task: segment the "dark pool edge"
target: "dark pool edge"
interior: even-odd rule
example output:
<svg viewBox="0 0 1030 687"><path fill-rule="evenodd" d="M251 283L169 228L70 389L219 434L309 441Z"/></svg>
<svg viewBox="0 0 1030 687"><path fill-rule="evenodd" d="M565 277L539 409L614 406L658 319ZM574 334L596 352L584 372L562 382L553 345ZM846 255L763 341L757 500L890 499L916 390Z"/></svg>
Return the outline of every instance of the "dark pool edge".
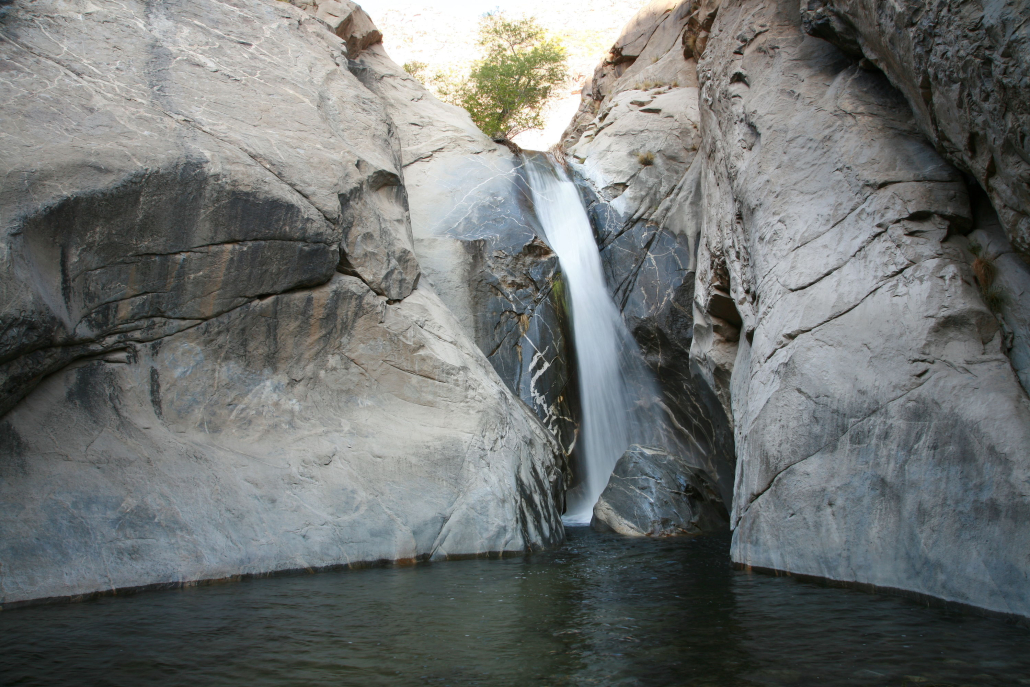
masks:
<svg viewBox="0 0 1030 687"><path fill-rule="evenodd" d="M903 598L927 607L938 608L963 614L1003 620L1007 623L1030 629L1030 616L993 610L916 591L855 581L848 581L819 576L733 562L732 567L737 570L778 577L790 577L799 581L826 587L857 590L862 592Z"/></svg>
<svg viewBox="0 0 1030 687"><path fill-rule="evenodd" d="M559 549L562 544L544 548L521 551L491 551L479 553L453 554L436 557L429 553L421 554L413 558L397 559L382 559L315 566L289 568L253 573L242 573L220 577L202 578L119 587L77 594L47 597L5 602L0 602L0 612L43 606L49 606L88 602L110 597L126 597L149 592L170 591L238 583L262 579L298 576L379 568L408 567L427 565L432 563L468 560L491 560L524 557L547 550Z"/></svg>

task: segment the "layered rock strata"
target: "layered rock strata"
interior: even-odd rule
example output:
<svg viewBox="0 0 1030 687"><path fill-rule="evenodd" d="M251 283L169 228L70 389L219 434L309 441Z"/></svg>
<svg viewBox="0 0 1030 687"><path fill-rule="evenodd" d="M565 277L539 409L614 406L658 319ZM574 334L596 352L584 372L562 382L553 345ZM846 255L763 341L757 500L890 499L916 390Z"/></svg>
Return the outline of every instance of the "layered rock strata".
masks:
<svg viewBox="0 0 1030 687"><path fill-rule="evenodd" d="M401 144L385 101L349 72L353 35L335 36L325 21L281 2L43 2L7 3L0 11L0 59L4 63L0 243L3 337L0 442L0 603L294 568L534 549L561 542L562 453L549 433L510 390L422 276L413 241Z"/></svg>

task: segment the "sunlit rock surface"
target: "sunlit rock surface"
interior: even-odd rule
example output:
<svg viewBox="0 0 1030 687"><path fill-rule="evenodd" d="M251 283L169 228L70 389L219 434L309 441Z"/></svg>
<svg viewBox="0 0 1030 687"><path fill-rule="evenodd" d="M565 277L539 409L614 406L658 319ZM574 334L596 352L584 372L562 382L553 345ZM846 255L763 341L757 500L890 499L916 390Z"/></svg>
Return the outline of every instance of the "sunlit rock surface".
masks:
<svg viewBox="0 0 1030 687"><path fill-rule="evenodd" d="M464 110L441 102L395 64L378 44L361 53L352 63L352 71L382 99L398 134L405 181L411 204L415 251L427 277L509 386L526 402L569 452L576 442L576 395L571 373L571 348L558 259L543 240L528 194L520 158L479 131Z"/></svg>
<svg viewBox="0 0 1030 687"><path fill-rule="evenodd" d="M413 245L401 143L385 102L349 71L348 43L319 19L282 2L41 2L13 2L0 9L1 103L0 205L2 369L0 441L0 602L73 595L108 589L368 561L528 550L561 542L562 459L553 437L508 388L422 275Z"/></svg>

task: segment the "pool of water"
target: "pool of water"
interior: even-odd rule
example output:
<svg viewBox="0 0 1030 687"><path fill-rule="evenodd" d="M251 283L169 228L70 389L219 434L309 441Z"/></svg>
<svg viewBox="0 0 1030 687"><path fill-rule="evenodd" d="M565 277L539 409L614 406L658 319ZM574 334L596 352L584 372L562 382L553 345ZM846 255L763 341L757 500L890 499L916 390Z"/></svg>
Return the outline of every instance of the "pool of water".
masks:
<svg viewBox="0 0 1030 687"><path fill-rule="evenodd" d="M995 619L952 613L901 599L732 570L726 537L667 540L634 540L571 527L567 546L558 551L518 559L461 561L276 578L178 591L153 592L70 605L28 608L0 613L0 685L247 685L363 685L599 685L739 687L757 685L1030 685L1030 630Z"/></svg>

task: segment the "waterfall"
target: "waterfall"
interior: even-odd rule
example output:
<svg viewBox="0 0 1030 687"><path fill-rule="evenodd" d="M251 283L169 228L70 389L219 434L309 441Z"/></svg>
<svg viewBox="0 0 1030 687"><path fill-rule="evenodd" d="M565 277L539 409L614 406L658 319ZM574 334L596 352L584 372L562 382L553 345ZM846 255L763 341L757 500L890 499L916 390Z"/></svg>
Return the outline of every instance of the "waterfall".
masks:
<svg viewBox="0 0 1030 687"><path fill-rule="evenodd" d="M642 361L637 345L607 289L598 245L578 191L563 169L543 154L526 153L526 171L534 207L548 243L558 256L570 302L582 413L580 435L580 482L568 494L568 508L564 519L567 524L584 524L590 521L593 507L607 483L615 464L631 443L646 443L656 422L648 419L646 407L655 396L653 378Z"/></svg>

